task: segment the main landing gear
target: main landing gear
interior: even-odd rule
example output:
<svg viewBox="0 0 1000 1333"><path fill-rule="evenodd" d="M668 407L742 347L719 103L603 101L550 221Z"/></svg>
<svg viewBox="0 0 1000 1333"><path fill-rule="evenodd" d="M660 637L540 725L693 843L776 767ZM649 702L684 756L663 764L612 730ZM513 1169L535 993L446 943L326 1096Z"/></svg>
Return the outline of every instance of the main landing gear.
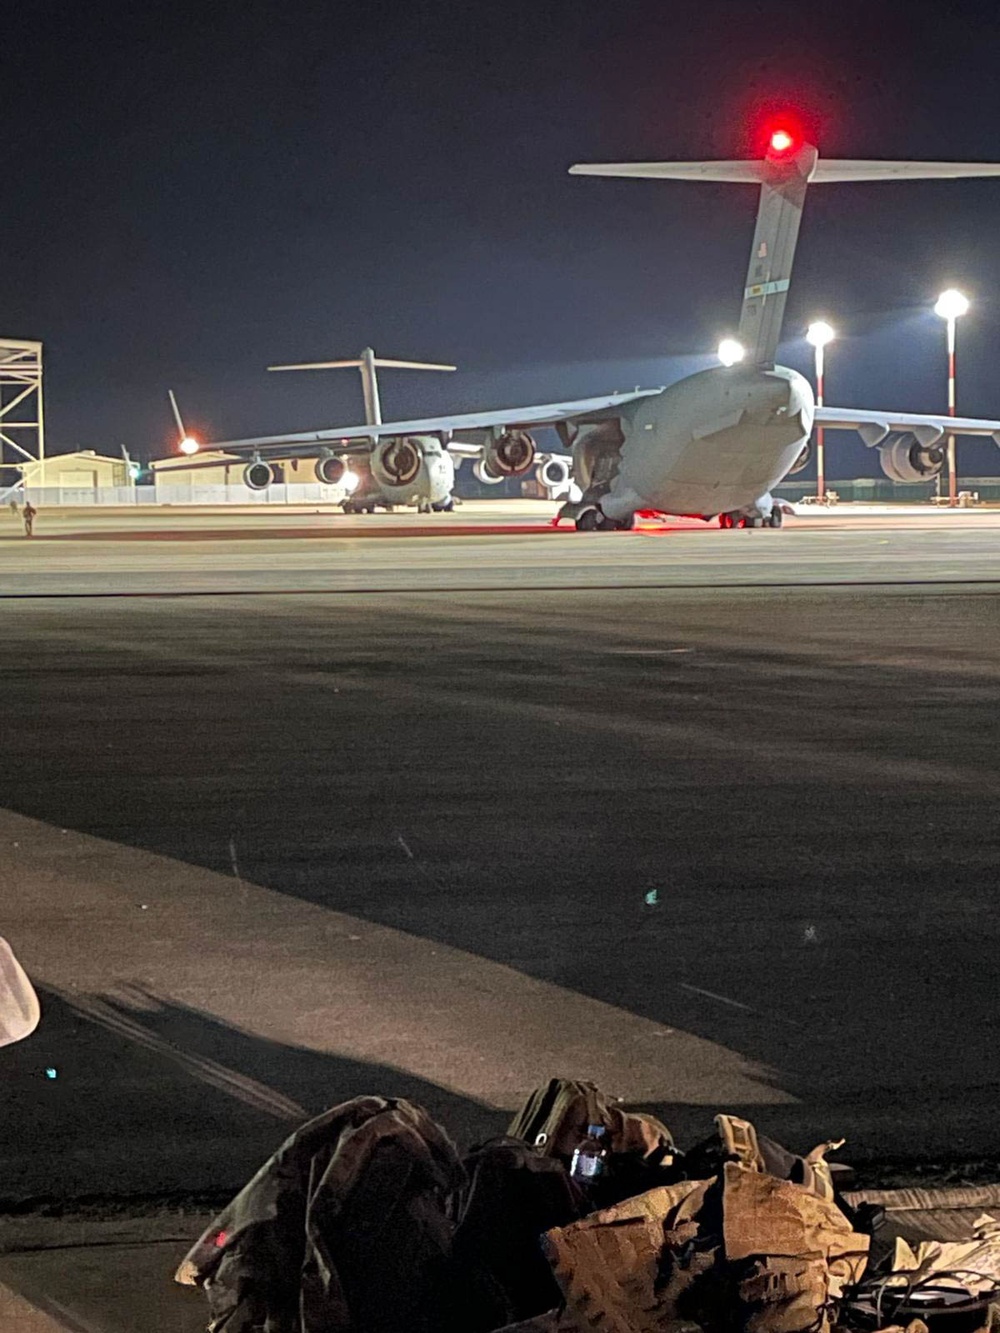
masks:
<svg viewBox="0 0 1000 1333"><path fill-rule="evenodd" d="M587 506L578 513L575 520L577 531L626 531L634 528L635 522L634 514L622 520L614 520L606 516L601 509L595 506Z"/></svg>
<svg viewBox="0 0 1000 1333"><path fill-rule="evenodd" d="M752 516L739 512L728 512L719 514L719 526L724 529L739 528L759 528L763 527L780 528L783 524L783 510L775 503L768 518L758 515Z"/></svg>

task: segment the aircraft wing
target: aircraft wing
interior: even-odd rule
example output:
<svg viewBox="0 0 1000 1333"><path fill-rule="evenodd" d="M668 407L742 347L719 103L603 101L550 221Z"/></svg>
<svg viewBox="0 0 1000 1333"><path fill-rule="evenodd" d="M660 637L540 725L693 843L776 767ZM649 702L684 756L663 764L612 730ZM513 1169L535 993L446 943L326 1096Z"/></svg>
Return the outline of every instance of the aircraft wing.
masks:
<svg viewBox="0 0 1000 1333"><path fill-rule="evenodd" d="M934 414L920 414L868 409L844 409L824 406L815 408L815 424L830 429L856 430L869 447L877 446L893 431L913 432L922 444L929 445L948 434L991 437L1000 445L1000 420L981 419Z"/></svg>
<svg viewBox="0 0 1000 1333"><path fill-rule="evenodd" d="M658 388L627 392L568 402L370 425L341 427L282 435L273 435L211 444L212 449L238 456L247 455L264 458L311 456L319 445L337 454L368 453L380 439L424 434L444 436L449 449L460 456L479 457L482 446L474 441L476 436L488 437L493 431L557 425L561 423L586 424L599 422L613 416L625 405L663 391ZM454 440L456 435L471 436L471 440Z"/></svg>

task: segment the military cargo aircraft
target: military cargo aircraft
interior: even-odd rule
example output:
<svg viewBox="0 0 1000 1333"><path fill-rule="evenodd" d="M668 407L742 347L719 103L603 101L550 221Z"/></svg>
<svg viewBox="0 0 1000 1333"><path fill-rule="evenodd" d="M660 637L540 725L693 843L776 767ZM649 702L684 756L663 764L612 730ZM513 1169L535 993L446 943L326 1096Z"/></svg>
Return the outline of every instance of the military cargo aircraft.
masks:
<svg viewBox="0 0 1000 1333"><path fill-rule="evenodd" d="M641 510L719 520L721 527L780 526L783 511L770 492L803 458L814 424L857 431L868 447L878 448L884 472L895 481L916 481L935 476L943 464L945 434L991 436L1000 444L1000 421L922 414L816 407L812 386L799 372L775 363L804 201L810 184L1000 176L1000 164L840 160L821 160L815 147L791 130L778 125L771 133L763 160L594 164L569 168L576 175L759 184L760 197L739 322L737 361L695 373L669 386L602 395L583 400L229 441L214 447L247 458L247 484L268 484L274 461L323 451L324 480L333 480L356 459L364 463L384 496L420 496L436 507L447 507L456 459L472 457L484 481L524 475L540 456L532 431L553 426L572 459L572 475L583 496L559 511L586 532L630 528ZM542 468L567 467L559 455L549 455Z"/></svg>

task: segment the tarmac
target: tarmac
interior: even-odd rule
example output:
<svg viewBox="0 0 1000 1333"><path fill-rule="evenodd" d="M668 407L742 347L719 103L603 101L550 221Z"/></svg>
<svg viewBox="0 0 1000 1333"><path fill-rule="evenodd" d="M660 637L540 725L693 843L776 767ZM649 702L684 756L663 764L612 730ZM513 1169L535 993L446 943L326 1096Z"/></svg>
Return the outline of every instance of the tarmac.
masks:
<svg viewBox="0 0 1000 1333"><path fill-rule="evenodd" d="M709 1131L716 1109L736 1110L797 1150L844 1133L846 1161L917 1167L995 1158L997 913L1000 596L1000 513L850 513L843 507L769 531L727 532L681 523L616 535L550 531L536 510L364 520L325 514L146 516L43 514L31 542L0 524L4 738L0 824L5 890L1 926L41 989L45 1019L34 1038L1 1053L7 1105L0 1126L0 1194L40 1228L26 1241L11 1218L0 1226L0 1279L61 1327L115 1333L201 1327L200 1299L156 1284L197 1229L199 1201L233 1192L301 1117L362 1091L408 1096L430 1107L464 1144L500 1130L529 1087L553 1073L584 1077L657 1112L685 1140ZM149 1228L94 1250L79 1233L47 1249L44 1210L146 1219ZM163 1235L164 1208L193 1208L190 1230ZM162 1312L136 1323L139 1298Z"/></svg>

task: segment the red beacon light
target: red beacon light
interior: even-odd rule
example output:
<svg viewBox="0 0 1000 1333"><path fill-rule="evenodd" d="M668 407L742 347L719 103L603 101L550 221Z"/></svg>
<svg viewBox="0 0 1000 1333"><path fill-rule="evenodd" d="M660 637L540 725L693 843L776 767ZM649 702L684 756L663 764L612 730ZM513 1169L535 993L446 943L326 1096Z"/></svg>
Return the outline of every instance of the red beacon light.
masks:
<svg viewBox="0 0 1000 1333"><path fill-rule="evenodd" d="M794 146L795 141L791 133L787 129L780 128L773 131L770 137L769 143L771 152L775 154L782 155L787 154Z"/></svg>

